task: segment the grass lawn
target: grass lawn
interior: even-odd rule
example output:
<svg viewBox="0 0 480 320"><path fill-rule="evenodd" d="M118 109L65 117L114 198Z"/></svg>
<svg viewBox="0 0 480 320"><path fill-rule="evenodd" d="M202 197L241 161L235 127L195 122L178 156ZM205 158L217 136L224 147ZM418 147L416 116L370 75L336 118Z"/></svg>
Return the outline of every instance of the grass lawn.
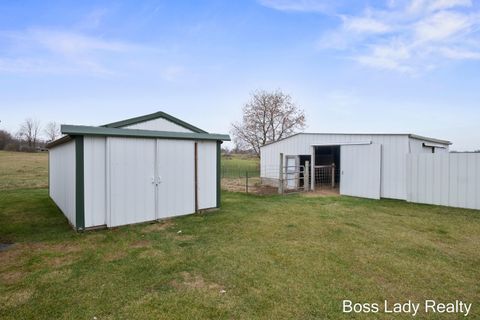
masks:
<svg viewBox="0 0 480 320"><path fill-rule="evenodd" d="M48 153L44 152L40 153L10 152L0 150L0 190L24 188L31 188L48 187Z"/></svg>
<svg viewBox="0 0 480 320"><path fill-rule="evenodd" d="M389 200L378 201L344 197L274 196L258 196L227 192L223 194L222 209L214 212L177 218L163 223L146 224L76 234L49 198L47 189L0 190L0 242L15 242L13 246L0 252L0 319L153 319L350 319L341 312L342 298L362 302L404 302L410 299L419 302L429 298L447 301L458 299L473 303L472 319L480 316L480 215L478 211L421 205ZM356 319L390 318L381 313L376 315L358 315ZM412 318L404 315L395 318ZM458 315L449 318L465 318Z"/></svg>
<svg viewBox="0 0 480 320"><path fill-rule="evenodd" d="M230 155L222 155L221 164L221 170L222 178L234 178L245 177L247 170L250 177L257 177L260 173L259 162L259 158L255 156L249 155L235 154Z"/></svg>

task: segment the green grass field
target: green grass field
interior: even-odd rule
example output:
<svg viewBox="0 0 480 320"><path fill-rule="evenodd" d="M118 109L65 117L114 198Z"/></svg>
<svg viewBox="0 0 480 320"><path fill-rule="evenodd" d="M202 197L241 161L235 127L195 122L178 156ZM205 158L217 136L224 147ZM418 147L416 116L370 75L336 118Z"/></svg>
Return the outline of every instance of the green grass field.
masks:
<svg viewBox="0 0 480 320"><path fill-rule="evenodd" d="M48 187L48 153L44 152L40 153L9 152L0 150L0 190L24 188L43 188Z"/></svg>
<svg viewBox="0 0 480 320"><path fill-rule="evenodd" d="M251 177L257 177L260 175L259 158L255 156L249 155L222 155L222 159L221 172L222 178L234 178L245 177L246 173Z"/></svg>
<svg viewBox="0 0 480 320"><path fill-rule="evenodd" d="M0 242L15 242L13 246L0 252L0 319L174 319L349 319L353 317L341 313L342 299L373 302L436 299L446 301L458 299L474 303L470 319L479 318L480 313L480 215L478 211L421 205L389 200L376 201L345 197L277 196L259 196L236 193L223 193L221 210L178 218L161 223L145 224L76 234L49 198L47 189L18 189L0 190ZM383 314L369 315L359 314L355 319L392 318ZM456 314L431 319L465 318ZM405 315L394 318L410 319Z"/></svg>

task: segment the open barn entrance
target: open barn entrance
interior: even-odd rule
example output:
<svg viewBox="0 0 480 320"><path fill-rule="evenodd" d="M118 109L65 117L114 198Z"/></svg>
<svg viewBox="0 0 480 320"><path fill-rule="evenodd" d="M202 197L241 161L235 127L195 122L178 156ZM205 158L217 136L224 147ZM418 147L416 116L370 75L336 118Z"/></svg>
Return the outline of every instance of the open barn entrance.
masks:
<svg viewBox="0 0 480 320"><path fill-rule="evenodd" d="M341 154L339 145L333 145L329 146L314 146L314 158L312 186L314 190L330 190L338 193L341 175L340 174L340 162Z"/></svg>

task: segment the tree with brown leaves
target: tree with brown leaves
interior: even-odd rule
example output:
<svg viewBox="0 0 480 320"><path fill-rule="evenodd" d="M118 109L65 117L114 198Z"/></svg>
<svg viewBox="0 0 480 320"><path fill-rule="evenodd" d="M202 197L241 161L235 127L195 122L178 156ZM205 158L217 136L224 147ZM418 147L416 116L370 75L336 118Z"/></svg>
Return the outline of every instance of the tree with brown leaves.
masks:
<svg viewBox="0 0 480 320"><path fill-rule="evenodd" d="M262 90L257 90L251 96L250 100L243 108L243 118L241 122L232 123L231 133L237 148L244 149L251 149L255 154L259 155L261 146L290 136L304 129L306 124L305 115L304 111L298 108L292 100L291 96L284 93L280 90L269 92Z"/></svg>

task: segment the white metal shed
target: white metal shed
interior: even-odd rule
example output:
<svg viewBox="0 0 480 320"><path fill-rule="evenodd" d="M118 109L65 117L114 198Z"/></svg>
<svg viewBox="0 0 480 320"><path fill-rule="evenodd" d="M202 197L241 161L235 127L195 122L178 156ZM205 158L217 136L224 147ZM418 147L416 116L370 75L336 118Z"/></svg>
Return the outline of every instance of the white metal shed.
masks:
<svg viewBox="0 0 480 320"><path fill-rule="evenodd" d="M151 114L96 127L91 126L61 125L61 131L65 136L49 144L49 195L77 230L101 227L112 227L189 214L220 206L220 146L222 142L230 140L229 135L211 134L163 112Z"/></svg>
<svg viewBox="0 0 480 320"><path fill-rule="evenodd" d="M260 168L262 180L267 183L273 183L278 182L280 161L279 156L282 152L284 156L283 162L287 167L304 165L307 160L311 166L309 171L310 179L313 188L315 184L315 173L314 166L334 163L338 171L338 180L340 184L340 194L378 199L382 197L387 198L407 200L407 184L406 163L408 154L429 153L447 153L451 142L443 140L425 137L413 134L357 134L335 133L300 133L279 141L265 145L260 150L261 163Z"/></svg>

